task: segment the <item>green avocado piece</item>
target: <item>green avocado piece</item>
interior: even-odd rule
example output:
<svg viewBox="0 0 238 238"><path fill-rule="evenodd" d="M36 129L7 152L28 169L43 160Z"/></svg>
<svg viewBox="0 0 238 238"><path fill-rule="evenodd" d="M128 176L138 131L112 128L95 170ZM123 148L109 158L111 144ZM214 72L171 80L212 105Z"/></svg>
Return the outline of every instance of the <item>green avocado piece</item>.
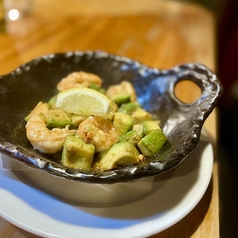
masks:
<svg viewBox="0 0 238 238"><path fill-rule="evenodd" d="M31 115L31 114L28 114L24 119L27 123L29 119Z"/></svg>
<svg viewBox="0 0 238 238"><path fill-rule="evenodd" d="M86 115L73 114L71 118L72 124L73 125L77 127L79 126L81 122L85 120L88 116Z"/></svg>
<svg viewBox="0 0 238 238"><path fill-rule="evenodd" d="M167 141L167 138L161 129L157 129L149 133L149 134L142 138L138 144L138 146L142 154L146 156L151 156L154 154L158 153Z"/></svg>
<svg viewBox="0 0 238 238"><path fill-rule="evenodd" d="M67 125L70 125L71 123L71 119L70 117L65 111L57 109L52 109L54 110L49 110L47 116L46 115L47 126L49 129L56 128L63 128Z"/></svg>
<svg viewBox="0 0 238 238"><path fill-rule="evenodd" d="M118 105L125 103L130 102L130 97L132 96L128 93L118 93L120 94L115 94L115 95L111 97L111 100L117 104L120 104Z"/></svg>
<svg viewBox="0 0 238 238"><path fill-rule="evenodd" d="M141 108L137 108L132 114L133 120L134 120L134 124L138 124L143 123L143 122L148 120L152 120L152 117L150 113L145 110Z"/></svg>
<svg viewBox="0 0 238 238"><path fill-rule="evenodd" d="M136 148L131 144L127 142L120 142L118 143L113 145L110 149L99 154L97 158L96 157L96 162L94 166L96 169L104 171L114 169L122 166L126 166L131 165L137 163L141 160L141 156Z"/></svg>
<svg viewBox="0 0 238 238"><path fill-rule="evenodd" d="M133 118L129 115L124 113L118 112L116 112L114 116L113 123L113 125L118 132L120 136L126 133L132 128L133 124Z"/></svg>
<svg viewBox="0 0 238 238"><path fill-rule="evenodd" d="M138 131L137 132L141 138L144 136L144 128L142 124L134 124L132 128L132 130Z"/></svg>
<svg viewBox="0 0 238 238"><path fill-rule="evenodd" d="M101 93L105 94L105 92L106 92L104 88L100 87L99 85L95 83L91 83L89 86L89 88L93 89L100 92Z"/></svg>
<svg viewBox="0 0 238 238"><path fill-rule="evenodd" d="M143 124L143 130L145 135L147 135L151 132L158 129L161 129L159 125L160 121L156 120L151 120L147 121L144 121Z"/></svg>
<svg viewBox="0 0 238 238"><path fill-rule="evenodd" d="M56 95L54 96L50 99L48 103L51 109L55 109L57 107L55 106L57 97Z"/></svg>
<svg viewBox="0 0 238 238"><path fill-rule="evenodd" d="M92 165L93 157L95 152L95 148L94 145L85 143L81 138L74 136L68 136L65 141L64 143L61 161L63 165L70 168L87 170L91 169Z"/></svg>
<svg viewBox="0 0 238 238"><path fill-rule="evenodd" d="M137 102L128 102L130 103L125 103L120 106L118 110L120 112L126 113L128 114L132 114L137 108L141 107L139 103Z"/></svg>
<svg viewBox="0 0 238 238"><path fill-rule="evenodd" d="M135 130L130 130L132 131L129 131L121 137L119 142L128 142L132 144L132 145L136 147L141 139L142 138L139 133Z"/></svg>

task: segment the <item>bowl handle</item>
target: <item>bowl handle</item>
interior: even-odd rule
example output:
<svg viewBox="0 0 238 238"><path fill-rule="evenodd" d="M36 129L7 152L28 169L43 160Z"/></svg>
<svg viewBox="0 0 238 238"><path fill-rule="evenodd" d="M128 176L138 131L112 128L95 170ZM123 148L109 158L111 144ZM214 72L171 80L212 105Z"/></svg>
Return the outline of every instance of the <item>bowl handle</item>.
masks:
<svg viewBox="0 0 238 238"><path fill-rule="evenodd" d="M209 114L216 105L218 101L221 96L223 89L221 83L215 74L209 69L205 66L199 63L190 63L188 64L184 64L176 67L172 69L177 77L171 77L170 86L170 95L177 104L179 104L179 108L182 110L188 109L192 107L200 107L199 111L204 113ZM181 101L176 97L175 92L175 87L177 83L184 80L189 80L193 82L198 85L201 90L201 94L199 98L195 102L191 103L185 103Z"/></svg>

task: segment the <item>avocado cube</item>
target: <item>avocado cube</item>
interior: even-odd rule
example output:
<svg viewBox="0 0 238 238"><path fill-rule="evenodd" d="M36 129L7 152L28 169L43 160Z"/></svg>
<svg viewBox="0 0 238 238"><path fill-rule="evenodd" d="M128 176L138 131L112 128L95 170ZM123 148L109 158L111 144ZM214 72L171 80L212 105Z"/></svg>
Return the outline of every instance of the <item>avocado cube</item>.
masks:
<svg viewBox="0 0 238 238"><path fill-rule="evenodd" d="M87 170L91 169L92 165L93 157L94 157L95 149L94 145L85 143L81 138L74 136L68 136L65 141L64 143L61 161L63 165L70 168Z"/></svg>
<svg viewBox="0 0 238 238"><path fill-rule="evenodd" d="M138 144L138 146L142 154L146 156L151 156L159 152L164 145L167 141L167 138L161 129L157 129L149 133L149 134L142 138Z"/></svg>
<svg viewBox="0 0 238 238"><path fill-rule="evenodd" d="M56 95L54 96L50 99L48 103L51 109L56 109L56 105L55 107L57 96Z"/></svg>
<svg viewBox="0 0 238 238"><path fill-rule="evenodd" d="M93 89L103 94L107 93L106 92L105 89L98 85L99 84L94 83L90 83L89 88Z"/></svg>
<svg viewBox="0 0 238 238"><path fill-rule="evenodd" d="M117 94L112 97L111 96L111 100L117 104L119 104L119 105L123 103L126 103L130 101L130 97L131 97L129 93L119 93L121 94Z"/></svg>
<svg viewBox="0 0 238 238"><path fill-rule="evenodd" d="M134 120L134 124L142 123L143 122L147 120L152 120L152 117L150 113L145 110L141 108L137 108L132 114L133 120Z"/></svg>
<svg viewBox="0 0 238 238"><path fill-rule="evenodd" d="M156 120L151 120L147 121L144 121L143 124L143 130L145 135L147 135L151 132L158 129L161 129L159 125L160 121Z"/></svg>
<svg viewBox="0 0 238 238"><path fill-rule="evenodd" d="M67 125L70 125L71 123L71 119L69 115L64 111L63 110L53 109L54 110L49 110L46 118L47 122L47 126L49 129L56 128L63 128Z"/></svg>
<svg viewBox="0 0 238 238"><path fill-rule="evenodd" d="M133 118L129 115L124 113L118 112L116 112L114 116L113 123L113 125L118 132L120 136L126 133L132 128L133 124Z"/></svg>
<svg viewBox="0 0 238 238"><path fill-rule="evenodd" d="M110 149L99 154L97 158L96 157L96 162L94 166L96 169L104 171L114 169L119 167L131 165L139 162L142 158L140 154L136 148L130 143L126 142L120 142L118 143L113 145Z"/></svg>
<svg viewBox="0 0 238 238"><path fill-rule="evenodd" d="M138 131L137 132L141 138L144 136L144 128L142 124L134 124L132 128L132 130Z"/></svg>
<svg viewBox="0 0 238 238"><path fill-rule="evenodd" d="M73 114L71 118L72 124L73 125L77 127L79 126L81 122L85 120L88 116L86 115Z"/></svg>
<svg viewBox="0 0 238 238"><path fill-rule="evenodd" d="M128 142L132 144L133 146L137 146L141 138L141 137L137 131L133 130L129 131L120 138L120 142Z"/></svg>
<svg viewBox="0 0 238 238"><path fill-rule="evenodd" d="M127 113L128 114L132 114L136 109L140 107L140 104L137 102L128 102L130 103L126 103L122 104L119 108L119 112Z"/></svg>
<svg viewBox="0 0 238 238"><path fill-rule="evenodd" d="M109 86L106 92L106 96L111 100L119 105L123 103L126 103L131 101L135 101L136 97L134 89L131 83L126 81L123 81L119 84L117 84Z"/></svg>

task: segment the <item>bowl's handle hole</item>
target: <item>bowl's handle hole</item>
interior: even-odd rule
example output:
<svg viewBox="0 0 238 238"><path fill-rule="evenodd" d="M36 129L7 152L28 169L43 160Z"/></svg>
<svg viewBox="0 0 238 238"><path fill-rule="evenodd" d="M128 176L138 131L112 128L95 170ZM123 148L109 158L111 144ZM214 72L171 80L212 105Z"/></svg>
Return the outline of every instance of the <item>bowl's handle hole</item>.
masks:
<svg viewBox="0 0 238 238"><path fill-rule="evenodd" d="M175 96L182 102L185 103L190 104L196 101L200 98L202 92L200 88L197 84L192 81L187 79L184 79L180 81L175 85L174 92Z"/></svg>

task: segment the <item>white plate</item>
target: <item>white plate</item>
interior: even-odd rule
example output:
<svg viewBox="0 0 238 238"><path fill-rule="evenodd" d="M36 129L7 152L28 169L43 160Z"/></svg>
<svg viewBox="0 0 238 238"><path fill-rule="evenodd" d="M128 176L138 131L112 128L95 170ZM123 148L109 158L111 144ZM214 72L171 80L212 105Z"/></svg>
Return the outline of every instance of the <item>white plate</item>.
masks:
<svg viewBox="0 0 238 238"><path fill-rule="evenodd" d="M5 219L15 225L27 231L40 236L46 237L69 238L87 237L88 238L104 238L111 237L118 238L146 237L162 231L175 224L189 213L197 204L205 193L211 178L213 163L213 152L211 144L207 142L203 142L193 151L184 162L176 168L158 177L153 187L153 192L149 195L135 202L123 205L111 207L85 207L73 206L63 202L20 181L11 170L0 169L0 215Z"/></svg>

